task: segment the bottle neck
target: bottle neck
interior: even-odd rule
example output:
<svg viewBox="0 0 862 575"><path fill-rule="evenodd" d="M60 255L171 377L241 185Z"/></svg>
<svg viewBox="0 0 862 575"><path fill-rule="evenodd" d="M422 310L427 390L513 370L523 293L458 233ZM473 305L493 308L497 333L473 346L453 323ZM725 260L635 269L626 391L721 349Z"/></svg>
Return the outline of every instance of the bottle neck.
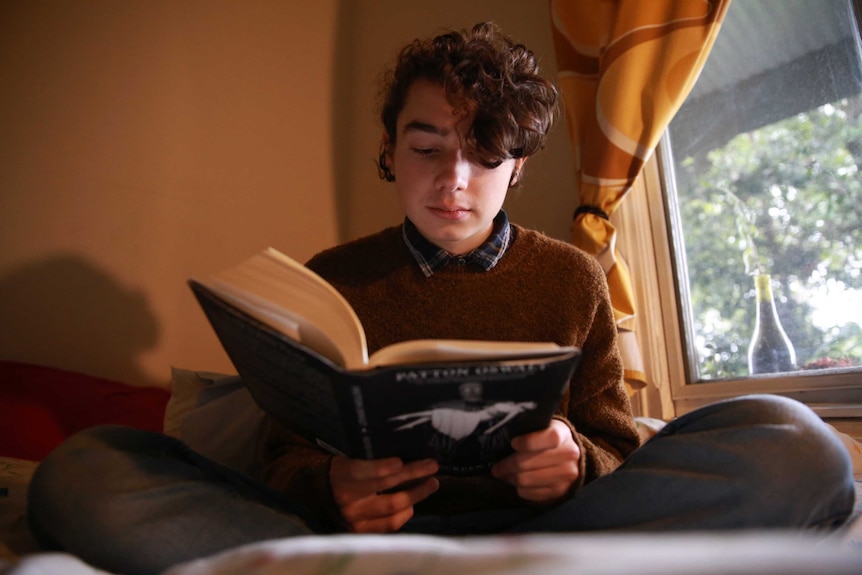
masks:
<svg viewBox="0 0 862 575"><path fill-rule="evenodd" d="M758 302L768 301L772 301L773 298L771 284L771 276L768 274L760 274L755 276L755 285Z"/></svg>
<svg viewBox="0 0 862 575"><path fill-rule="evenodd" d="M776 312L771 283L771 277L768 273L755 276L755 281L757 308L757 321L774 321Z"/></svg>

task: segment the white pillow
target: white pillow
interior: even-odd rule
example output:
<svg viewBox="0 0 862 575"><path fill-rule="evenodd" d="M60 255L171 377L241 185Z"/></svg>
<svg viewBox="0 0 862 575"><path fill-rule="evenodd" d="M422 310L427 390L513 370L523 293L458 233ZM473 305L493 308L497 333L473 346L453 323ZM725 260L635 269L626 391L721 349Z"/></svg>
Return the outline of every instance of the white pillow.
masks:
<svg viewBox="0 0 862 575"><path fill-rule="evenodd" d="M636 427L642 444L649 440L659 432L666 424L666 422L660 419L642 416L637 416L635 420Z"/></svg>
<svg viewBox="0 0 862 575"><path fill-rule="evenodd" d="M259 460L259 446L265 418L264 414L254 401L239 376L172 368L171 396L165 412L164 433L182 440L197 452L217 462L257 479L262 478L262 466Z"/></svg>

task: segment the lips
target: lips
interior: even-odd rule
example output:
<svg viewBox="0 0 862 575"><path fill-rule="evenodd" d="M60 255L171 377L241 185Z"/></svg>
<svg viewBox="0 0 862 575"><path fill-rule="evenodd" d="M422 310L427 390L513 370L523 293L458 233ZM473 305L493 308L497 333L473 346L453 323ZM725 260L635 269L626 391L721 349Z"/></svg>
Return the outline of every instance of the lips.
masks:
<svg viewBox="0 0 862 575"><path fill-rule="evenodd" d="M444 219L457 220L464 219L470 214L470 210L466 208L454 206L453 207L441 206L429 206L428 208L430 212L436 216Z"/></svg>

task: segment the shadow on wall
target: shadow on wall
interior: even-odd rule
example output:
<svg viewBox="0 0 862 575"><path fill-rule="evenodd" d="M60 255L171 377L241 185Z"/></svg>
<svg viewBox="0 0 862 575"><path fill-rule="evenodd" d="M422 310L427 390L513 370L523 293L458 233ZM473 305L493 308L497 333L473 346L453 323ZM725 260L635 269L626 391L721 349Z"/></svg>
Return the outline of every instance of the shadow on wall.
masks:
<svg viewBox="0 0 862 575"><path fill-rule="evenodd" d="M159 338L159 327L143 293L126 289L107 273L81 257L72 255L57 255L25 265L0 277L0 359L31 363L85 373L134 385L160 385L145 374L136 361L139 354L154 347Z"/></svg>

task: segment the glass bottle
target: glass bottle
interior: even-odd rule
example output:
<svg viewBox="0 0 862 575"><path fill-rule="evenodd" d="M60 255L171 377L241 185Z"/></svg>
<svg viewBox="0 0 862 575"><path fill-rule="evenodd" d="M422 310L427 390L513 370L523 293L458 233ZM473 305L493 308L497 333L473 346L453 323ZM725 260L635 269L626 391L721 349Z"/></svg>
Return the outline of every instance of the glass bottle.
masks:
<svg viewBox="0 0 862 575"><path fill-rule="evenodd" d="M754 374L792 371L797 369L795 350L780 322L773 296L771 284L771 278L769 274L757 274L755 278L757 308L755 326L748 353L749 373Z"/></svg>

